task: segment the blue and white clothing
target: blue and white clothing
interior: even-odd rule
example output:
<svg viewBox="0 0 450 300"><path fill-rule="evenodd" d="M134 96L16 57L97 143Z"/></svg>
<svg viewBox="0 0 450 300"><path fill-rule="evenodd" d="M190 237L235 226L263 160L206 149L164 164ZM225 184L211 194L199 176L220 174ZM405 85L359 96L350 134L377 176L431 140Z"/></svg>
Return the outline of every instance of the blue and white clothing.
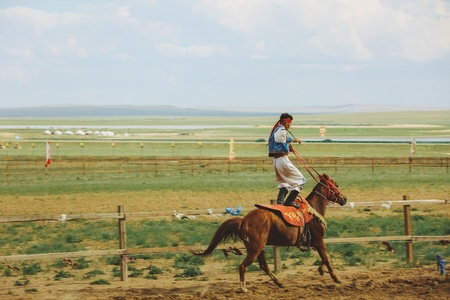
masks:
<svg viewBox="0 0 450 300"><path fill-rule="evenodd" d="M445 268L446 262L443 258L441 254L438 254L437 257L437 263L440 274L441 275L446 275L446 271Z"/></svg>
<svg viewBox="0 0 450 300"><path fill-rule="evenodd" d="M269 137L268 150L270 157L274 157L273 161L273 165L275 172L275 179L278 185L278 188L286 188L290 191L294 190L301 192L303 186L306 182L306 179L303 175L293 164L288 157L289 151L289 144L294 140L287 135L286 129L283 125L279 124L272 132Z"/></svg>
<svg viewBox="0 0 450 300"><path fill-rule="evenodd" d="M268 148L270 158L271 157L273 157L280 156L276 154L283 154L287 155L289 152L289 145L293 140L292 138L287 135L287 132L284 126L280 124L271 134L269 137Z"/></svg>

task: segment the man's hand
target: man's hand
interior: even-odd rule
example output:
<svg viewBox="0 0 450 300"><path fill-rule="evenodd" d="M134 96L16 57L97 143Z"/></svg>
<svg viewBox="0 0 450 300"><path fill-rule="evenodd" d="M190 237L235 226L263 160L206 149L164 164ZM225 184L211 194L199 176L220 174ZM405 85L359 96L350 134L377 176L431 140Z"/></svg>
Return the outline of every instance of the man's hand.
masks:
<svg viewBox="0 0 450 300"><path fill-rule="evenodd" d="M299 143L299 145L302 141L301 140L297 138L293 138L293 142Z"/></svg>

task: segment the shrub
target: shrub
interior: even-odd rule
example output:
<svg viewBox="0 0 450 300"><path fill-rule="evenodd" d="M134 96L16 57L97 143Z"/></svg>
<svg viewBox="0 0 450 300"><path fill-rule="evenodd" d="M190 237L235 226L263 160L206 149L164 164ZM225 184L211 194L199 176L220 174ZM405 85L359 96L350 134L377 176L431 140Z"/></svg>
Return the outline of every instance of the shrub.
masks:
<svg viewBox="0 0 450 300"><path fill-rule="evenodd" d="M110 285L110 284L107 280L101 279L99 280L97 280L90 283L92 285Z"/></svg>
<svg viewBox="0 0 450 300"><path fill-rule="evenodd" d="M14 286L25 286L29 284L29 280L27 279L19 279L21 280L17 280L14 284Z"/></svg>
<svg viewBox="0 0 450 300"><path fill-rule="evenodd" d="M12 270L8 268L7 267L4 271L3 275L6 277L10 277L13 276L12 271Z"/></svg>
<svg viewBox="0 0 450 300"><path fill-rule="evenodd" d="M88 261L83 258L78 258L76 262L73 267L75 269L84 269L89 268L89 263L92 261Z"/></svg>
<svg viewBox="0 0 450 300"><path fill-rule="evenodd" d="M67 262L62 259L58 259L54 261L50 266L56 268L62 268L67 266Z"/></svg>
<svg viewBox="0 0 450 300"><path fill-rule="evenodd" d="M184 254L180 254L182 255L177 256L174 263L173 267L177 269L184 269L189 267L192 266L205 265L204 260L202 257Z"/></svg>
<svg viewBox="0 0 450 300"><path fill-rule="evenodd" d="M118 267L114 267L112 270L112 276L115 277L120 277L120 268Z"/></svg>
<svg viewBox="0 0 450 300"><path fill-rule="evenodd" d="M71 273L64 271L60 270L62 271L60 271L54 276L54 280L58 281L64 278L67 278L74 277Z"/></svg>
<svg viewBox="0 0 450 300"><path fill-rule="evenodd" d="M99 270L93 270L88 272L83 275L83 279L89 279L97 276L98 275L104 275L105 273L103 271Z"/></svg>
<svg viewBox="0 0 450 300"><path fill-rule="evenodd" d="M65 242L70 244L75 243L79 243L83 241L83 239L78 235L72 233L65 235Z"/></svg>
<svg viewBox="0 0 450 300"><path fill-rule="evenodd" d="M41 267L39 263L35 263L29 266L24 266L22 267L23 275L34 275L42 271Z"/></svg>
<svg viewBox="0 0 450 300"><path fill-rule="evenodd" d="M139 277L143 275L143 270L135 268L136 267L130 266L128 264L128 271L131 271L128 276L129 277Z"/></svg>
<svg viewBox="0 0 450 300"><path fill-rule="evenodd" d="M175 277L187 278L190 277L195 277L203 274L199 268L200 267L194 266L190 266L185 268L184 268L183 272L180 274L175 275Z"/></svg>
<svg viewBox="0 0 450 300"><path fill-rule="evenodd" d="M106 258L106 260L107 264L112 265L116 265L116 266L120 265L120 257L116 255L117 256L110 256Z"/></svg>
<svg viewBox="0 0 450 300"><path fill-rule="evenodd" d="M159 268L153 265L150 265L150 266L146 268L149 270L149 274L161 274L162 272L163 271Z"/></svg>

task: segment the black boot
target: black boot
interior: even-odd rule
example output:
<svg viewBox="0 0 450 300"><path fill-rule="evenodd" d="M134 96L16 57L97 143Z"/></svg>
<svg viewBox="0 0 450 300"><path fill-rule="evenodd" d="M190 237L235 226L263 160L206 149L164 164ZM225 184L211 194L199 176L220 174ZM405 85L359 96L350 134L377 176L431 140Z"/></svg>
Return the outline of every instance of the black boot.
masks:
<svg viewBox="0 0 450 300"><path fill-rule="evenodd" d="M279 191L277 198L277 204L283 204L284 202L284 200L288 192L288 189L284 187L282 188L280 188Z"/></svg>
<svg viewBox="0 0 450 300"><path fill-rule="evenodd" d="M292 190L288 196L284 204L286 206L293 206L297 208L299 208L299 206L296 202L295 204L294 201L299 193L299 191L293 190Z"/></svg>

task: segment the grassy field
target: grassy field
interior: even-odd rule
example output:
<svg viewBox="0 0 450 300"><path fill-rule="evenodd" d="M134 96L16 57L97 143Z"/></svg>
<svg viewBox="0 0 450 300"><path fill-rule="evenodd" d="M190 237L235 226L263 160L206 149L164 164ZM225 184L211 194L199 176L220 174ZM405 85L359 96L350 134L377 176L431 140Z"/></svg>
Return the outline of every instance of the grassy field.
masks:
<svg viewBox="0 0 450 300"><path fill-rule="evenodd" d="M8 147L0 150L0 158L34 156L45 155L46 140L52 140L52 156L57 157L90 156L115 156L122 157L135 156L166 157L170 156L185 157L228 157L231 139L235 144L236 157L251 157L264 156L266 151L265 141L277 117L262 117L158 117L109 118L53 119L0 119L0 124L9 128L0 128L0 144ZM353 157L410 156L410 142L413 137L418 140L416 156L423 157L431 156L435 157L448 156L450 152L450 142L436 143L421 143L420 138L450 138L450 111L427 111L423 112L395 112L321 115L317 114L296 115L291 131L297 137L306 141L296 149L306 156ZM111 130L115 132L113 138L93 135L44 135L44 128L54 131L62 126L73 131L80 129L89 130ZM381 138L399 139L403 142L370 144L364 143L322 143L326 140L341 139L378 139ZM320 137L320 126L326 126L326 137ZM144 126L163 126L163 128L148 128ZM216 126L212 127L203 128L204 124Z"/></svg>
<svg viewBox="0 0 450 300"><path fill-rule="evenodd" d="M92 126L102 129L110 129L117 126L116 134L123 139L127 132L130 138L140 137L152 139L158 138L169 139L174 135L181 139L222 139L229 140L229 138L252 140L260 138L267 138L269 132L278 117L278 113L273 116L256 117L252 116L246 117L133 117L58 119L32 119L26 118L18 119L0 118L0 125L6 125L11 129L2 129L3 142L14 142L15 136L19 135L25 139L32 138L48 138L42 135L44 129L33 129L33 126L43 126L49 129L64 126L73 129L88 128ZM320 138L319 131L320 126L327 126L327 137L332 138L338 137L391 136L397 137L426 136L449 136L450 124L450 111L425 111L423 112L393 112L338 114L309 114L294 116L292 131L300 137L313 138ZM143 128L138 126L170 126L175 127L192 126L188 129L155 128L151 129ZM205 125L214 125L223 127L205 129L200 128ZM18 125L22 129L13 129ZM64 138L64 135L57 138Z"/></svg>
<svg viewBox="0 0 450 300"><path fill-rule="evenodd" d="M119 164L122 159L126 162L130 157L134 159L192 159L211 158L228 159L230 148L229 140L238 134L251 141L235 140L235 159L267 158L265 142L255 142L256 138L266 136L272 125L273 118L267 117L229 118L198 117L194 118L130 118L54 120L29 119L11 120L0 119L0 124L19 125L30 125L28 129L0 129L0 140L9 144L8 148L0 150L0 167L4 174L0 180L1 191L10 195L62 195L66 193L103 192L167 191L208 192L233 190L237 192L254 191L264 196L274 188L273 177L270 165L261 172L245 171L228 174L209 172L197 173L176 171L157 175L137 170L135 174L129 176L125 173L107 172L81 174L98 157L105 160L114 160ZM322 168L318 171L335 176L348 193L358 195L352 198L368 199L393 196L397 198L404 194L434 195L445 198L450 194L448 184L448 158L450 154L450 144L417 144L415 154L411 155L409 143L312 143L307 142L295 147L306 160L316 157L376 158L381 157L413 158L428 157L440 158L443 163L441 167L408 169L408 166L386 166L375 170L369 167L337 167ZM367 135L373 136L373 126L384 126L382 130L387 136L396 137L410 136L420 130L423 136L449 136L450 126L449 110L426 112L366 113L355 114L303 115L294 118L297 126L310 126L329 125L349 135L361 137ZM170 125L200 125L205 124L237 126L251 125L244 130L235 127L214 129L199 129L191 135L172 130L133 129L120 131L112 138L94 136L45 136L42 129L30 129L33 125L45 124L55 126L88 124L105 126ZM44 166L46 139L50 137L52 141L52 165L46 170ZM57 172L65 159L80 161L79 165L73 165L66 175ZM18 164L30 166L17 178L10 177L11 168ZM300 137L305 130L314 130L318 136L318 127L312 128L293 128ZM19 143L21 148L14 150L14 143ZM379 191L387 189L392 192L386 194ZM354 128L340 128L346 126L362 126ZM15 136L21 136L18 141L13 140ZM432 127L417 127L424 124ZM220 136L223 140L213 140ZM101 163L96 167L101 171Z"/></svg>
<svg viewBox="0 0 450 300"><path fill-rule="evenodd" d="M58 120L0 119L0 125L30 125L27 129L0 129L0 143L9 147L0 150L1 172L0 186L2 193L0 200L0 216L60 214L82 214L115 212L118 205L125 205L127 212L164 211L214 208L214 212L223 212L225 208L241 205L246 209L252 209L255 203L267 203L277 195L272 168L231 172L195 172L174 170L160 173L142 172L128 173L106 172L101 173L84 172L83 166L97 160L101 169L102 160L124 161L128 158L175 159L228 158L231 138L235 140L236 159L266 157L265 139L276 117L251 117L245 118L132 118ZM369 167L328 167L317 170L333 176L350 202L399 200L406 194L412 199L448 199L450 194L449 173L445 165L438 167L417 167L411 171L407 167L387 166L374 170ZM397 138L450 137L450 111L432 112L314 115L296 115L292 133L301 138L319 139L319 126L327 126L327 138L350 137L393 137ZM48 223L40 222L0 224L0 255L53 252L113 248L117 247L117 223L99 220ZM200 218L194 223L188 223L169 217L155 220L130 220L127 227L130 247L144 247L205 244L222 219ZM329 209L326 216L329 221L328 237L402 235L402 208L364 207L351 210ZM410 157L410 143L329 143L307 142L295 147L306 159L316 157ZM369 267L394 261L393 265L404 265L404 243L393 243L399 254L394 258L376 243L330 245L329 250L334 261L347 265L359 265ZM420 205L413 208L413 232L418 235L449 235L450 215L447 205ZM71 126L75 129L93 126L123 126L114 137L80 136L45 136L42 129L32 129L34 125ZM440 251L446 256L450 255L449 248L444 248L437 242L417 243L414 264L434 264L435 252ZM449 158L450 144L437 144L417 144L415 157L428 157ZM225 125L230 127L207 129L160 129L130 128L139 125L199 125L203 124ZM293 261L285 267L316 259L309 253L301 254L283 250L284 259L290 257ZM13 177L8 175L13 162L33 165L31 169ZM79 161L70 174L58 174L59 163L65 160ZM51 138L53 165L45 169L45 142ZM314 186L314 180L299 166L308 179L303 195L307 195ZM38 266L44 272L57 268L60 261ZM32 274L32 263L24 262L20 268ZM6 277L12 274L1 264L0 271ZM166 254L165 259L178 260L180 255ZM103 258L101 263L109 265L111 258ZM21 149L13 149L18 143Z"/></svg>
<svg viewBox="0 0 450 300"><path fill-rule="evenodd" d="M56 162L58 158L81 157L94 157L98 156L105 157L151 157L155 158L162 157L183 157L187 158L192 157L199 158L203 157L228 158L230 151L229 142L218 142L204 141L199 144L198 142L172 141L163 142L159 141L82 141L64 141L52 140L51 149L52 157ZM411 157L411 145L407 143L304 143L299 145L294 145L295 149L304 157ZM8 148L0 150L0 159L31 158L45 157L46 149L46 141L20 142L21 149ZM234 142L235 158L256 157L267 157L266 142ZM450 157L450 144L416 144L416 152L412 157Z"/></svg>

